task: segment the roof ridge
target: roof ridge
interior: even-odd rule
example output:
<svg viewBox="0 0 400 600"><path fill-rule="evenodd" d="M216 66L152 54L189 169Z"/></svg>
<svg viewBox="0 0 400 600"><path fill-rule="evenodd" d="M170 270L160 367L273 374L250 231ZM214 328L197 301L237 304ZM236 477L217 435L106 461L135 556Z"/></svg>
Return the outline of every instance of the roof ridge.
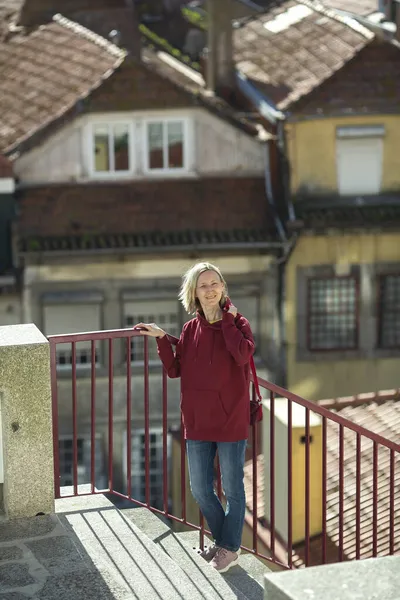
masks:
<svg viewBox="0 0 400 600"><path fill-rule="evenodd" d="M315 403L326 408L339 410L346 407L353 406L355 407L366 404L371 404L375 403L380 404L399 399L400 395L400 389L394 389L390 390L381 390L377 392L362 393L351 396L346 396L335 398L319 400Z"/></svg>
<svg viewBox="0 0 400 600"><path fill-rule="evenodd" d="M125 50L123 50L105 38L95 33L91 30L80 24L67 18L60 13L58 13L53 16L53 21L96 44L106 50L112 55L118 58L124 58L127 54Z"/></svg>
<svg viewBox="0 0 400 600"><path fill-rule="evenodd" d="M341 15L334 10L326 6L317 0L296 0L297 4L302 4L306 6L312 10L321 14L346 26L358 33L364 37L368 40L374 39L375 35L371 30L364 26L355 19L353 19L350 17L346 17Z"/></svg>

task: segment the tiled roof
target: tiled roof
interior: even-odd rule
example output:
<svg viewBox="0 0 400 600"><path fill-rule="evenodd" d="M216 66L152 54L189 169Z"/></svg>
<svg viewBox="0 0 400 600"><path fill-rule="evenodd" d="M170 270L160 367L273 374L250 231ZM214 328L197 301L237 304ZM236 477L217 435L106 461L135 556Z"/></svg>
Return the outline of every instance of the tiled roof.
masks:
<svg viewBox="0 0 400 600"><path fill-rule="evenodd" d="M31 240L31 250L36 248L32 240L40 240L39 245L51 249L67 249L80 246L89 249L94 247L130 247L135 248L166 245L243 244L272 241L276 238L276 231L266 198L263 178L247 177L215 177L211 178L165 180L159 181L133 181L121 183L71 184L38 187L21 191L18 200L19 215L17 224L18 234L21 240Z"/></svg>
<svg viewBox="0 0 400 600"><path fill-rule="evenodd" d="M304 116L316 114L320 117L331 114L336 115L363 114L368 113L383 114L398 113L399 109L400 85L400 49L393 44L376 40L366 46L351 60L307 96L299 100L292 108L293 114Z"/></svg>
<svg viewBox="0 0 400 600"><path fill-rule="evenodd" d="M383 196L374 198L369 198L367 202L361 198L350 200L338 199L327 204L314 202L309 204L300 202L295 205L296 216L306 229L321 230L325 230L328 228L337 228L344 229L355 228L398 227L400 224L400 195L391 197Z"/></svg>
<svg viewBox="0 0 400 600"><path fill-rule="evenodd" d="M320 402L324 407L340 413L341 416L389 440L398 441L400 434L400 389L377 394L363 395L359 397ZM339 561L339 498L340 482L338 425L328 419L327 426L327 562L335 562ZM345 428L344 442L343 547L345 560L356 559L356 479L357 471L356 448L356 434ZM362 437L361 447L360 512L361 531L360 558L372 556L373 508L373 442ZM389 535L390 471L389 466L390 452L378 445L378 475L377 479L378 515L377 556L381 556L389 554ZM396 454L395 463L395 524L394 549L396 554L400 554L400 455ZM258 459L258 518L265 516L264 494L264 459L261 455ZM320 564L322 555L322 536L318 536L310 540L310 564ZM252 490L252 466L249 462L245 468L245 479L248 510L253 511ZM305 544L298 544L293 550L293 560L296 567L304 566L305 556Z"/></svg>
<svg viewBox="0 0 400 600"><path fill-rule="evenodd" d="M188 106L201 105L251 135L257 135L258 130L254 121L233 108L224 100L204 93L204 88L182 72L161 58L161 54L147 48L143 52L143 61L135 63L137 68L119 78L125 78L124 86L130 84L118 101L111 91L106 92L107 101L94 106L91 101L95 93L104 90L106 82L114 79L122 64L126 65L125 52L105 39L110 29L114 27L121 31L124 20L124 9L116 7L112 10L80 11L72 14L81 24L56 14L51 21L35 29L16 30L0 44L0 150L9 154L17 148L21 151L21 142L37 143L56 126L88 110L126 110L128 105L132 110L137 108L132 98L133 93L140 99L146 95L143 89L137 90L132 84L143 86L143 74L139 74L140 68L151 80L146 93L151 101L145 105L150 109L168 106ZM0 14L9 19L19 11L5 8L7 0L0 0ZM166 94L152 88L162 86L172 88L176 90L174 95L180 94L181 100L175 105L172 92ZM133 25L125 20L125 39L133 29ZM126 101L124 107L120 106L124 97ZM159 82L158 86L154 84L155 77Z"/></svg>
<svg viewBox="0 0 400 600"><path fill-rule="evenodd" d="M261 89L282 110L286 110L298 99L308 94L336 72L363 48L374 36L370 31L353 20L346 20L316 2L305 0L300 4L294 0L288 0L264 14L256 17L234 32L234 48L237 67Z"/></svg>
<svg viewBox="0 0 400 600"><path fill-rule="evenodd" d="M324 0L323 2L327 7L356 14L362 16L367 16L372 14L378 12L378 0Z"/></svg>
<svg viewBox="0 0 400 600"><path fill-rule="evenodd" d="M120 249L138 252L156 250L198 249L226 248L231 247L254 249L261 247L272 246L276 240L271 231L262 230L238 229L236 230L193 230L165 232L161 231L152 231L135 234L131 233L115 235L109 234L54 237L28 237L23 239L20 245L20 251L33 253L38 252L86 252L92 250L107 250Z"/></svg>
<svg viewBox="0 0 400 600"><path fill-rule="evenodd" d="M5 151L57 118L61 116L83 99L116 69L124 59L125 53L99 36L60 16L55 16L52 22L39 28L28 35L16 35L6 43L0 44L0 128L1 150Z"/></svg>

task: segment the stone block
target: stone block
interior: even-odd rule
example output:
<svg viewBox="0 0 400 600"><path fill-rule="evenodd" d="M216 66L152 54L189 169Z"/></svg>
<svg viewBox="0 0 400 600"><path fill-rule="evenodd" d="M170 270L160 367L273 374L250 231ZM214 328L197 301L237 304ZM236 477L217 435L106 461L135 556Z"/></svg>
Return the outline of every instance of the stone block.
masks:
<svg viewBox="0 0 400 600"><path fill-rule="evenodd" d="M4 509L8 518L29 517L37 514L54 512L54 485L53 460L52 420L49 343L34 324L0 327L0 393L4 457Z"/></svg>
<svg viewBox="0 0 400 600"><path fill-rule="evenodd" d="M353 561L278 573L270 573L265 576L264 599L269 600L398 600L400 585L400 557L384 557Z"/></svg>

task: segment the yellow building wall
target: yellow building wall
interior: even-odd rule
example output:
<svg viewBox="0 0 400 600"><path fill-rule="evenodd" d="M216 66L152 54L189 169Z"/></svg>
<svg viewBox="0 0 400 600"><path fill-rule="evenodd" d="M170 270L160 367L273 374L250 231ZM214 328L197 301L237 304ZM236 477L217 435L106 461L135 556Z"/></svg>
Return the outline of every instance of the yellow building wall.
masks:
<svg viewBox="0 0 400 600"><path fill-rule="evenodd" d="M297 345L296 304L297 298L296 271L298 267L307 267L319 265L352 264L370 264L382 262L400 262L400 235L395 233L391 234L353 234L330 236L302 236L298 241L287 267L286 276L286 307L287 361L287 384L289 390L309 400L316 400L396 388L399 388L399 368L400 362L398 358L381 358L341 360L335 361L329 358L325 360L304 362L297 361L296 350Z"/></svg>
<svg viewBox="0 0 400 600"><path fill-rule="evenodd" d="M376 116L356 116L328 118L287 124L286 133L289 159L291 166L291 189L293 194L304 185L311 191L337 191L336 154L336 127L349 126L361 126L384 125L385 129L382 182L382 191L400 188L400 154L398 148L398 142L400 138L400 116L392 115L378 115Z"/></svg>

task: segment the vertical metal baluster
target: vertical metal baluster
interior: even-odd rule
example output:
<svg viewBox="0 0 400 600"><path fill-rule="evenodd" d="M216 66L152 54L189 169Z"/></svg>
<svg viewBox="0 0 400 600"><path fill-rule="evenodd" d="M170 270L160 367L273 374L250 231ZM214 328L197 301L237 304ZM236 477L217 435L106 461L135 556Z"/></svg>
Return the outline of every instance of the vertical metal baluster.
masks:
<svg viewBox="0 0 400 600"><path fill-rule="evenodd" d="M144 335L144 405L145 427L145 501L147 506L150 507L150 423L149 400L149 364L148 341L148 337Z"/></svg>
<svg viewBox="0 0 400 600"><path fill-rule="evenodd" d="M292 544L293 536L293 489L292 470L293 466L292 455L292 401L287 398L288 406L288 431L287 433L288 437L287 441L288 447L288 499L287 497L288 505L288 565L291 569L293 565L293 542Z"/></svg>
<svg viewBox="0 0 400 600"><path fill-rule="evenodd" d="M360 558L361 526L361 434L357 432L356 447L356 559L359 560Z"/></svg>
<svg viewBox="0 0 400 600"><path fill-rule="evenodd" d="M310 409L306 408L305 413L306 420L305 427L305 436L306 438L305 443L305 565L309 567L310 559Z"/></svg>
<svg viewBox="0 0 400 600"><path fill-rule="evenodd" d="M113 342L112 338L109 338L108 343L108 349L109 353L108 360L108 387L109 403L108 410L109 416L108 439L108 469L109 489L112 493L113 489L113 401L114 397L113 364Z"/></svg>
<svg viewBox="0 0 400 600"><path fill-rule="evenodd" d="M378 526L378 444L374 440L373 447L373 557L377 557Z"/></svg>
<svg viewBox="0 0 400 600"><path fill-rule="evenodd" d="M275 527L275 394L270 391L270 516L271 538L271 554L274 559L275 557L275 540L276 536Z"/></svg>
<svg viewBox="0 0 400 600"><path fill-rule="evenodd" d="M165 515L168 515L169 511L168 500L168 430L168 399L167 376L167 372L163 367L162 374L162 384L163 406L162 413L163 411L163 506Z"/></svg>
<svg viewBox="0 0 400 600"><path fill-rule="evenodd" d="M344 427L340 423L339 428L339 561L343 561L344 556L343 547L344 516Z"/></svg>
<svg viewBox="0 0 400 600"><path fill-rule="evenodd" d="M50 339L50 355L51 377L52 407L53 446L54 464L54 477L55 497L56 499L60 498L60 473L59 450L59 434L58 411L58 393L57 370L57 360L56 349L57 351L56 343Z"/></svg>
<svg viewBox="0 0 400 600"><path fill-rule="evenodd" d="M257 453L258 445L258 425L256 423L252 425L252 485L253 507L253 549L257 554L258 548L258 484L257 480L258 472L258 457ZM252 383L252 399L255 400L256 396L256 392L254 383Z"/></svg>
<svg viewBox="0 0 400 600"><path fill-rule="evenodd" d="M91 490L92 494L95 493L96 483L95 459L96 445L96 343L93 339L91 342Z"/></svg>
<svg viewBox="0 0 400 600"><path fill-rule="evenodd" d="M74 496L78 495L78 452L77 429L78 429L77 422L77 373L76 362L77 358L76 347L76 342L72 342L72 409L73 431L73 478Z"/></svg>
<svg viewBox="0 0 400 600"><path fill-rule="evenodd" d="M395 525L395 452L392 448L390 451L390 505L389 514L390 530L389 539L390 555L393 555L395 551L394 543Z"/></svg>
<svg viewBox="0 0 400 600"><path fill-rule="evenodd" d="M322 419L322 564L326 564L327 560L327 420L325 416Z"/></svg>
<svg viewBox="0 0 400 600"><path fill-rule="evenodd" d="M132 498L132 384L131 361L131 353L132 337L127 337L126 342L126 360L127 382L127 386L126 390L127 398L127 445L126 449L127 455L127 494L130 499Z"/></svg>

